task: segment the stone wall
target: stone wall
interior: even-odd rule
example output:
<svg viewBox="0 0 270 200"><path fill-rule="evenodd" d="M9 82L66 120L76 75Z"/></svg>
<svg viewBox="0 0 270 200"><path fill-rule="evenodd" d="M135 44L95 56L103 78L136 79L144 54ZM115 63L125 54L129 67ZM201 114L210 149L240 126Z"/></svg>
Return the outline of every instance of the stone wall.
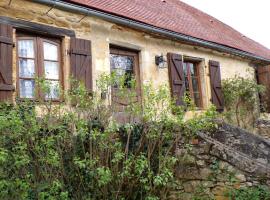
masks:
<svg viewBox="0 0 270 200"><path fill-rule="evenodd" d="M217 199L227 199L224 195L229 188L249 187L264 184L270 186L270 140L266 140L260 137L247 132L243 130L229 125L223 124L219 128L214 134L206 133L199 133L199 142L187 147L186 142L182 141L176 151L181 160L177 170L177 176L180 181L179 190L174 192L171 197L174 199L186 200L191 199L194 195Z"/></svg>
<svg viewBox="0 0 270 200"><path fill-rule="evenodd" d="M258 119L256 122L256 130L255 130L257 134L266 139L269 139L270 141L270 120L268 119Z"/></svg>
<svg viewBox="0 0 270 200"><path fill-rule="evenodd" d="M210 85L208 64L209 60L215 60L220 62L221 66L221 75L222 79L232 77L237 74L244 77L254 77L254 69L249 66L249 61L238 57L218 52L208 49L186 45L180 42L154 36L144 32L131 29L124 27L96 18L68 12L36 3L26 0L0 0L0 16L4 16L33 22L76 31L76 37L91 40L92 45L93 80L95 86L95 81L101 73L110 73L109 52L109 45L112 44L139 50L140 70L141 83L153 82L155 86L162 84L168 84L168 72L167 68L159 70L155 64L155 55L165 55L169 52L177 53L187 56L202 58L200 65L203 100L203 107L206 108L210 103ZM68 89L69 65L69 55L67 54L69 47L69 37L64 37L63 42L62 52L64 67L64 87ZM16 79L16 61L14 58L14 82ZM16 56L16 48L14 48L14 56ZM17 36L14 30L14 38ZM249 69L251 73L247 72Z"/></svg>

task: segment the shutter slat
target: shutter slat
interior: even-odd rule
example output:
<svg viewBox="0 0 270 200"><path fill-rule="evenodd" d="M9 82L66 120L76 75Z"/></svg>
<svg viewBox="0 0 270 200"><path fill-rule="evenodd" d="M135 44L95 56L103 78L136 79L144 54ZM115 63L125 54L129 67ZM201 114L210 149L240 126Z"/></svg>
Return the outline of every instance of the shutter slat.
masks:
<svg viewBox="0 0 270 200"><path fill-rule="evenodd" d="M88 91L92 91L92 72L91 51L91 41L82 39L75 38L71 38L70 47L70 53L71 73L73 77L74 78L84 83L85 86Z"/></svg>
<svg viewBox="0 0 270 200"><path fill-rule="evenodd" d="M13 85L12 76L12 63L13 37L13 33L12 26L4 24L0 24L0 101L10 100L12 99L12 95L15 88Z"/></svg>
<svg viewBox="0 0 270 200"><path fill-rule="evenodd" d="M182 56L178 54L168 53L167 56L168 64L169 78L172 96L176 99L176 105L184 105L183 98L185 92L184 75L184 73L182 60Z"/></svg>
<svg viewBox="0 0 270 200"><path fill-rule="evenodd" d="M264 67L258 67L257 70L257 75L258 83L261 85L265 86L266 90L263 94L260 94L260 100L263 106L264 111L270 113L270 66L266 66Z"/></svg>
<svg viewBox="0 0 270 200"><path fill-rule="evenodd" d="M224 99L222 91L221 82L221 77L220 66L219 62L210 60L209 63L210 76L211 92L211 101L216 107L217 111L222 112L224 109Z"/></svg>

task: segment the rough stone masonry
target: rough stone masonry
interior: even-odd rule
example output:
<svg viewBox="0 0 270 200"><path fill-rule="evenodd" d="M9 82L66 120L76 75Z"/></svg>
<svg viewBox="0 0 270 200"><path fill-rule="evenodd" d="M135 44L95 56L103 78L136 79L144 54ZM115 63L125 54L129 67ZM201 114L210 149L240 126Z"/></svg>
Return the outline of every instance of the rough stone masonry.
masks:
<svg viewBox="0 0 270 200"><path fill-rule="evenodd" d="M248 132L236 127L223 123L215 133L198 133L199 137L199 141L198 144L194 144L190 149L186 147L184 141L180 142L179 146L177 150L177 155L183 160L181 160L177 170L177 176L181 183L182 183L178 190L173 193L172 197L175 199L191 199L192 195L196 194L198 188L202 188L206 194L212 195L217 199L225 199L224 194L228 188L250 187L262 184L270 186L270 140Z"/></svg>

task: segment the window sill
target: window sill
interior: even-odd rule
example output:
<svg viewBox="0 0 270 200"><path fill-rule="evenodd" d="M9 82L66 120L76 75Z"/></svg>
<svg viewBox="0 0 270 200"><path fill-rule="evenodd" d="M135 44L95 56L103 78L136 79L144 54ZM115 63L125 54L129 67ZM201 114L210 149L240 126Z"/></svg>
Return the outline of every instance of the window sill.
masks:
<svg viewBox="0 0 270 200"><path fill-rule="evenodd" d="M64 100L60 99L44 100L40 100L28 98L19 98L17 97L15 101L19 103L22 102L32 102L41 104L44 103L52 102L53 104L57 104L65 102Z"/></svg>

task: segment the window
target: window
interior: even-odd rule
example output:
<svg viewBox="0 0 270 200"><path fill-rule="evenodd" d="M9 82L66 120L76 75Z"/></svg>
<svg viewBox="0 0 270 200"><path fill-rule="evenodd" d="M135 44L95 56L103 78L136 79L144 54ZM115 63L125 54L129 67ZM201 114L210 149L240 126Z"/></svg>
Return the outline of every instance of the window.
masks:
<svg viewBox="0 0 270 200"><path fill-rule="evenodd" d="M112 89L112 101L115 106L124 108L126 106L130 103L139 101L140 97L140 84L139 67L139 63L138 52L134 51L135 50L130 50L114 47L113 49L111 46L110 51L110 60L111 72L114 72L116 77L123 77L125 78L124 82L124 86L129 90L126 91L134 92L134 91L131 87L131 82L134 78L136 82L136 86L135 90L136 96L133 98L129 97L120 97L122 96L117 94L119 89L118 83L115 83L115 84Z"/></svg>
<svg viewBox="0 0 270 200"><path fill-rule="evenodd" d="M200 80L199 71L197 63L189 62L184 62L183 65L185 79L185 83L186 91L187 95L192 99L197 107L202 107L201 93L200 84Z"/></svg>
<svg viewBox="0 0 270 200"><path fill-rule="evenodd" d="M17 41L18 68L18 82L17 84L19 89L18 93L20 98L34 99L39 98L57 100L59 100L60 96L60 91L59 93L60 85L61 72L60 59L60 41L55 39L48 39L46 38L21 35L19 34ZM49 89L44 95L35 80L37 78L44 78L49 87Z"/></svg>
<svg viewBox="0 0 270 200"><path fill-rule="evenodd" d="M130 56L126 56L111 54L110 57L111 69L115 74L116 77L125 77L124 84L125 87L130 88L132 88L131 87L130 83L132 79L134 74L133 75L134 62L134 58ZM117 84L114 87L118 88Z"/></svg>

